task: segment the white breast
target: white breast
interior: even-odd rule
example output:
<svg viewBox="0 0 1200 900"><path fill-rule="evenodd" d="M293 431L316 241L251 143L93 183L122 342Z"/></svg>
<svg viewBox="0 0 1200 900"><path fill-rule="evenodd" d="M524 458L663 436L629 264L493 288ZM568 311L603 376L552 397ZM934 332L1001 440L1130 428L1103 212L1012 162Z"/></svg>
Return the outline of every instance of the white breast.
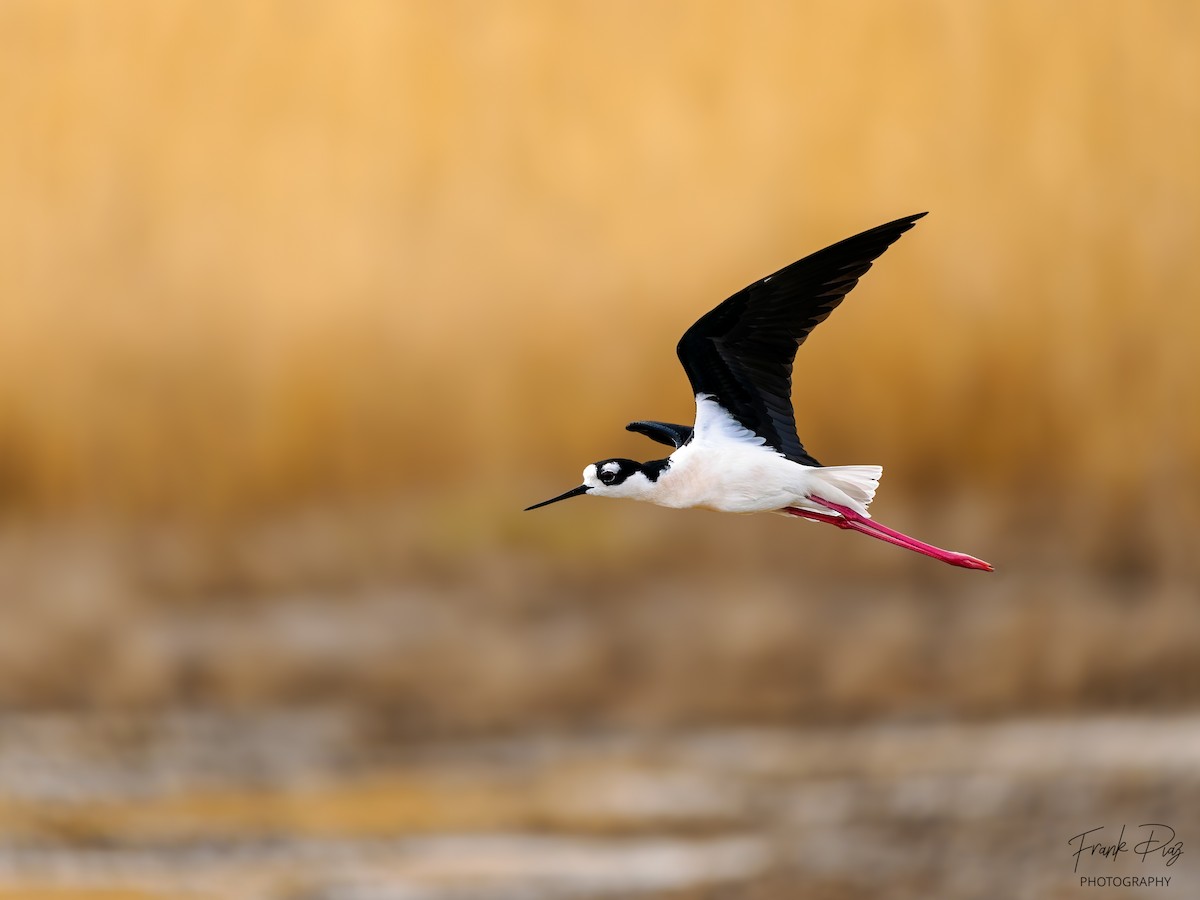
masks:
<svg viewBox="0 0 1200 900"><path fill-rule="evenodd" d="M751 512L780 509L809 493L811 469L787 459L766 445L764 439L745 428L711 397L701 394L697 396L697 413L692 440L670 456L671 465L660 476L650 500L660 505L674 507L703 506L727 512Z"/></svg>

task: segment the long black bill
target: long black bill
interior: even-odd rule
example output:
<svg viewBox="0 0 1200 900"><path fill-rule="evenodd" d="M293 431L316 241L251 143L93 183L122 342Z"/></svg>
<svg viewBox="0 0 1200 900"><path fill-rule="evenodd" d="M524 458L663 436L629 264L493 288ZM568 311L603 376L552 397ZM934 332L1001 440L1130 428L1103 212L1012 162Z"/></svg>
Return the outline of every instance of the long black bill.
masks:
<svg viewBox="0 0 1200 900"><path fill-rule="evenodd" d="M536 509L559 501L582 495L591 489L586 485L581 485L551 499L538 503L526 508L525 511Z"/></svg>

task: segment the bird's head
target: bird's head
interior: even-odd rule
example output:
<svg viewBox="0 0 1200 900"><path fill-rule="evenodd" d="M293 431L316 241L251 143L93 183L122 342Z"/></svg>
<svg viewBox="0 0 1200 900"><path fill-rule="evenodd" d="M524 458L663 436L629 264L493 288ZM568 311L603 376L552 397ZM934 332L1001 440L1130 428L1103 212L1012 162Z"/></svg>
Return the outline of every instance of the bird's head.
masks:
<svg viewBox="0 0 1200 900"><path fill-rule="evenodd" d="M585 494L636 499L646 497L650 492L661 468L652 471L650 467L655 464L642 464L630 459L615 458L598 461L584 468L582 484L558 496L528 507L526 511Z"/></svg>

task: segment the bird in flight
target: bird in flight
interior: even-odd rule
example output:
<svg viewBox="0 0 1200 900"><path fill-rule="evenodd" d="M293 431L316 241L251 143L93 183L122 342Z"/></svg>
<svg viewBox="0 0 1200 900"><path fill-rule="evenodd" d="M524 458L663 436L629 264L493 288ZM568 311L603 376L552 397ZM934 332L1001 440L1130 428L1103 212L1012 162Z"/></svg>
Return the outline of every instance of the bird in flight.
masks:
<svg viewBox="0 0 1200 900"><path fill-rule="evenodd" d="M873 228L818 251L737 292L696 321L678 342L677 353L695 394L696 416L693 426L650 421L631 422L626 429L675 448L668 458L641 463L625 458L603 459L584 468L582 485L526 509L531 510L584 494L642 500L673 508L702 507L737 513L770 511L849 529L960 567L992 571L991 564L963 553L938 548L875 522L868 511L882 473L880 465L823 466L806 451L797 434L791 398L792 365L799 345L843 300L880 255L926 213L919 213Z"/></svg>

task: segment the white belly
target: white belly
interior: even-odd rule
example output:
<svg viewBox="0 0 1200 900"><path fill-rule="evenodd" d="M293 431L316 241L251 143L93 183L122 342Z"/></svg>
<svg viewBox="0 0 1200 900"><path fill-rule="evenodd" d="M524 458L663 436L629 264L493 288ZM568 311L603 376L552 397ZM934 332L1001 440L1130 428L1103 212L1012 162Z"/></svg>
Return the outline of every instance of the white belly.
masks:
<svg viewBox="0 0 1200 900"><path fill-rule="evenodd" d="M816 470L788 460L766 447L750 445L713 447L692 445L683 446L671 456L671 465L660 478L652 501L661 505L679 508L702 506L722 511L746 513L779 509L797 503L813 489L811 474Z"/></svg>
<svg viewBox="0 0 1200 900"><path fill-rule="evenodd" d="M865 516L883 470L877 466L810 467L791 461L765 445L764 440L743 427L712 399L702 394L697 396L697 414L693 439L670 455L670 465L642 498L660 505L677 508L701 506L722 511L744 513L779 510L789 506L828 514L828 509L807 499L810 494L849 507Z"/></svg>

